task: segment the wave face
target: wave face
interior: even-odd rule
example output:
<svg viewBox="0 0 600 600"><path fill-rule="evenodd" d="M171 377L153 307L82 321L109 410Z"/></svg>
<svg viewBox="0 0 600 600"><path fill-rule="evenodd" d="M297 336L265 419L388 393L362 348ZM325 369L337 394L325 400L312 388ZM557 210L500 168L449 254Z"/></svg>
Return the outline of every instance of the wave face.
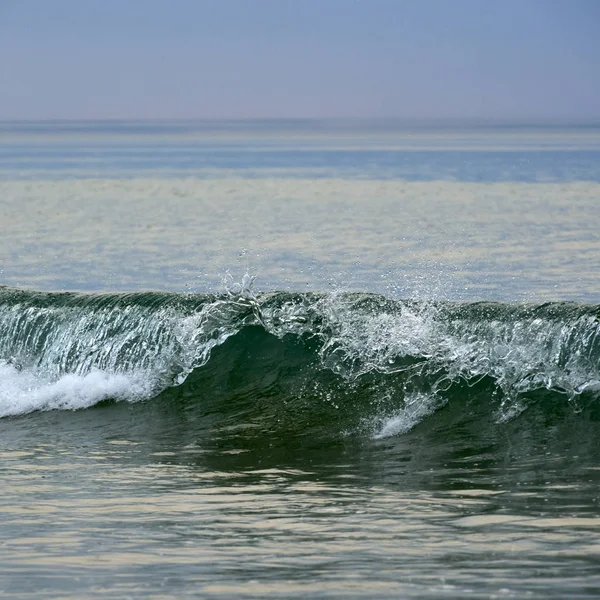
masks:
<svg viewBox="0 0 600 600"><path fill-rule="evenodd" d="M449 403L463 403L466 411L485 412L499 422L515 418L533 404L568 407L575 413L596 402L600 388L600 306L567 303L519 305L496 303L460 303L396 300L365 293L298 293L274 292L254 295L245 287L220 295L152 293L104 294L51 293L0 288L0 417L40 410L85 408L105 400L139 401L156 397L159 402L193 402L233 416L241 413L298 435L313 430L343 435L358 429L376 438L404 433Z"/></svg>

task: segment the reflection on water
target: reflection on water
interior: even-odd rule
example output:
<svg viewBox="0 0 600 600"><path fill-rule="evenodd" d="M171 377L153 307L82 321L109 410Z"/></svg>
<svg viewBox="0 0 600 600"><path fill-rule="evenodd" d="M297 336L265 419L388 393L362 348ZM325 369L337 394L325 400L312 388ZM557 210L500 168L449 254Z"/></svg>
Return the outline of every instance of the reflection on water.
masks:
<svg viewBox="0 0 600 600"><path fill-rule="evenodd" d="M208 409L156 401L137 405L109 405L79 412L38 414L0 421L4 443L2 455L2 554L5 598L23 592L39 598L86 590L86 595L99 597L179 595L220 597L345 596L353 593L418 597L465 597L564 597L564 590L600 591L598 493L600 452L595 419L559 419L545 425L535 421L548 415L539 411L499 427L492 418L466 419L461 409L442 410L404 436L377 441L352 436L329 445L303 436L282 445L274 430L271 441L252 429L219 427Z"/></svg>
<svg viewBox="0 0 600 600"><path fill-rule="evenodd" d="M379 181L352 181L337 179L164 179L37 181L0 181L4 229L0 242L2 278L4 284L48 289L109 290L165 289L172 291L202 291L222 289L222 279L228 270L239 279L246 269L258 274L258 289L327 290L336 287L404 296L510 300L580 300L594 302L600 291L596 274L599 264L600 183L581 182L552 184Z"/></svg>

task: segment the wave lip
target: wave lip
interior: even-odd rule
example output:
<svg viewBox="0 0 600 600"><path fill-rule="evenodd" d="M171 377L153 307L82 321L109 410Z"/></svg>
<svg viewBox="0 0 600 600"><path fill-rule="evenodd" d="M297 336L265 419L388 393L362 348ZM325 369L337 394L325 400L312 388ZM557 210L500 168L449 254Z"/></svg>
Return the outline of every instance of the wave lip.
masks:
<svg viewBox="0 0 600 600"><path fill-rule="evenodd" d="M217 297L151 293L133 294L88 294L31 292L3 287L0 291L0 365L3 376L0 385L0 416L51 408L83 408L105 399L137 400L152 397L168 387L182 383L190 372L206 362L213 347L220 344L241 327L247 307L240 302Z"/></svg>
<svg viewBox="0 0 600 600"><path fill-rule="evenodd" d="M600 307L573 303L518 304L433 302L389 299L379 295L359 293L299 293L273 292L254 295L248 282L221 295L150 293L116 294L51 293L0 288L0 417L39 410L85 408L105 399L136 401L181 388L181 394L195 393L199 402L210 395L225 393L236 397L252 388L255 395L278 393L306 411L318 411L325 405L351 413L360 420L373 417L375 438L404 433L446 404L454 389L472 388L482 381L489 382L489 398L497 400L499 419L508 419L528 408L529 394L542 389L575 405L581 394L597 395L600 387ZM252 387L252 382L263 382L263 389Z"/></svg>

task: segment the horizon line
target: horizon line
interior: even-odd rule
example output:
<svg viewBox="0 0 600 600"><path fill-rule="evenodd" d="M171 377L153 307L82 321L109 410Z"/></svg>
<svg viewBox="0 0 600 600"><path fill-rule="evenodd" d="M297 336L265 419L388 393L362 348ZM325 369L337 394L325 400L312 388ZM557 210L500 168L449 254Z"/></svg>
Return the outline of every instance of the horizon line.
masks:
<svg viewBox="0 0 600 600"><path fill-rule="evenodd" d="M0 116L0 124L7 124L100 123L214 123L253 123L263 122L278 123L308 122L331 123L387 123L410 124L464 124L483 125L487 124L506 125L600 125L600 115L596 117L456 117L403 117L399 116L321 117L296 117L292 116L280 117L108 117L39 117L16 118Z"/></svg>

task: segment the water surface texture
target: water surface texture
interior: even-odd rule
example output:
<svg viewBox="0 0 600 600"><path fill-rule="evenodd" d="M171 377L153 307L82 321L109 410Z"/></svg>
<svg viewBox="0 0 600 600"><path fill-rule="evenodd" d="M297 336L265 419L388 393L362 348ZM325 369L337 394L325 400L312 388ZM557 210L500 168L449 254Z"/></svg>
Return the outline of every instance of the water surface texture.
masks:
<svg viewBox="0 0 600 600"><path fill-rule="evenodd" d="M250 122L0 123L0 486L0 597L47 598L392 598L594 598L600 595L600 135L598 126L488 126L378 122Z"/></svg>

